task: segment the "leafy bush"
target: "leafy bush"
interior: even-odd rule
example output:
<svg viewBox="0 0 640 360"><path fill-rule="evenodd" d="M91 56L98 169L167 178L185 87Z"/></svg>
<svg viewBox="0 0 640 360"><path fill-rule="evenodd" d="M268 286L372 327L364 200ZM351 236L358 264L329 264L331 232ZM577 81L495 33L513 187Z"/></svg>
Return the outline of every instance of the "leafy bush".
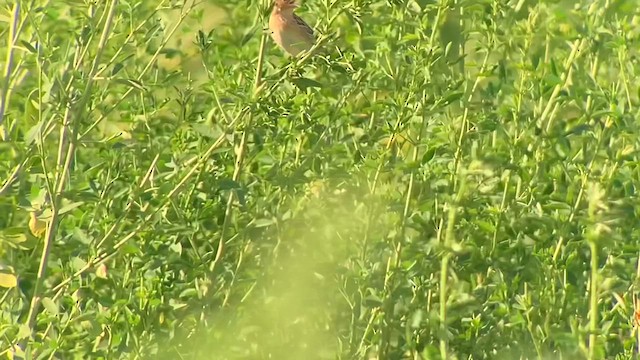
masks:
<svg viewBox="0 0 640 360"><path fill-rule="evenodd" d="M428 0L341 0L305 1L297 12L318 31L317 53L290 59L268 37L269 0L132 2L114 1L21 1L3 5L0 15L3 67L0 104L0 287L0 351L10 358L369 359L633 358L637 347L636 318L640 201L634 192L639 183L639 78L638 61L640 12L634 1Z"/></svg>

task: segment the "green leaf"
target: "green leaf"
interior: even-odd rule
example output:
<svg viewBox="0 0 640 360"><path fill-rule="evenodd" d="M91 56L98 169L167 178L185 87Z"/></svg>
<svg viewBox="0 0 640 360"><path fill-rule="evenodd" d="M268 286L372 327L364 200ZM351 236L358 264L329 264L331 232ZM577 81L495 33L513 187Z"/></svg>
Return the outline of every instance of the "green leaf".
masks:
<svg viewBox="0 0 640 360"><path fill-rule="evenodd" d="M170 249L178 254L182 254L182 247L181 243L177 242L179 243L175 243L169 246Z"/></svg>
<svg viewBox="0 0 640 360"><path fill-rule="evenodd" d="M31 336L31 328L26 324L21 324L19 327L18 333L16 337L16 341L17 340L25 339Z"/></svg>
<svg viewBox="0 0 640 360"><path fill-rule="evenodd" d="M276 222L275 218L261 218L263 219L258 219L253 221L252 223L253 227L257 228L266 227L272 225Z"/></svg>
<svg viewBox="0 0 640 360"><path fill-rule="evenodd" d="M86 261L78 257L73 257L71 261L71 265L73 270L76 271L78 271L86 267L87 263Z"/></svg>
<svg viewBox="0 0 640 360"><path fill-rule="evenodd" d="M64 214L84 204L84 202L66 202L68 203L63 203L64 205L60 208L59 213L60 214Z"/></svg>
<svg viewBox="0 0 640 360"><path fill-rule="evenodd" d="M173 310L177 310L183 308L187 306L187 304L178 301L174 299L169 299L169 305ZM194 291L196 290L194 289L193 289Z"/></svg>
<svg viewBox="0 0 640 360"><path fill-rule="evenodd" d="M217 128L207 124L201 123L197 123L193 125L192 126L193 130L197 132L199 134L205 137L212 139L218 138L222 133L222 132L217 129Z"/></svg>
<svg viewBox="0 0 640 360"><path fill-rule="evenodd" d="M27 145L30 145L35 143L40 140L41 129L41 125L42 124L38 123L28 129L25 135L25 141Z"/></svg>
<svg viewBox="0 0 640 360"><path fill-rule="evenodd" d="M37 54L38 51L37 50L34 46L27 42L23 40L20 40L20 43L30 52L34 54Z"/></svg>
<svg viewBox="0 0 640 360"><path fill-rule="evenodd" d="M181 292L179 295L180 298L192 298L197 297L197 290L193 288L188 288Z"/></svg>
<svg viewBox="0 0 640 360"><path fill-rule="evenodd" d="M59 309L57 305L52 299L48 297L44 297L42 300L42 304L45 309L51 314L57 316L59 313Z"/></svg>
<svg viewBox="0 0 640 360"><path fill-rule="evenodd" d="M239 183L231 179L223 179L218 182L219 187L219 190L223 190L240 189L241 187Z"/></svg>
<svg viewBox="0 0 640 360"><path fill-rule="evenodd" d="M413 314L411 318L411 320L410 327L413 329L417 329L421 327L421 323L424 315L422 310L416 310Z"/></svg>
<svg viewBox="0 0 640 360"><path fill-rule="evenodd" d="M121 249L120 251L125 254L136 254L140 252L140 249L136 246L132 244L125 244Z"/></svg>
<svg viewBox="0 0 640 360"><path fill-rule="evenodd" d="M247 44L253 37L256 31L256 28L254 27L252 28L244 34L240 42L240 45L241 47Z"/></svg>
<svg viewBox="0 0 640 360"><path fill-rule="evenodd" d="M27 236L23 227L10 227L12 228L7 228L0 232L0 241L5 241L9 242L13 244L19 244L27 241Z"/></svg>
<svg viewBox="0 0 640 360"><path fill-rule="evenodd" d="M124 66L122 63L119 62L114 65L112 70L111 75L112 76L116 75Z"/></svg>
<svg viewBox="0 0 640 360"><path fill-rule="evenodd" d="M304 91L308 88L322 88L322 84L314 80L306 78L300 77L296 77L298 78L293 78L292 77L291 82L300 89Z"/></svg>
<svg viewBox="0 0 640 360"><path fill-rule="evenodd" d="M117 83L125 85L129 87L134 88L141 91L146 91L146 89L143 84L139 81L134 79L115 79L114 81Z"/></svg>
<svg viewBox="0 0 640 360"><path fill-rule="evenodd" d="M480 220L475 220L474 223L482 230L488 233L493 233L495 230L495 226L492 224L488 222Z"/></svg>
<svg viewBox="0 0 640 360"><path fill-rule="evenodd" d="M422 162L425 163L426 163L433 159L435 155L437 148L433 147L430 147L425 153L422 158Z"/></svg>
<svg viewBox="0 0 640 360"><path fill-rule="evenodd" d="M464 92L462 91L455 91L457 92L453 92L447 95L443 100L444 105L448 105L458 100L463 96Z"/></svg>
<svg viewBox="0 0 640 360"><path fill-rule="evenodd" d="M83 244L87 245L91 243L91 239L89 238L84 230L79 228L74 228L73 233L73 238Z"/></svg>

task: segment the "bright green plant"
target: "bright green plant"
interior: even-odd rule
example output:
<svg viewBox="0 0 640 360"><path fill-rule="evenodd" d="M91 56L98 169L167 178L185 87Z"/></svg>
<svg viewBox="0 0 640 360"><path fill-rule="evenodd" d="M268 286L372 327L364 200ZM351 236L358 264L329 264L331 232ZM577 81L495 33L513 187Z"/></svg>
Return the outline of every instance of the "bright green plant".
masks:
<svg viewBox="0 0 640 360"><path fill-rule="evenodd" d="M590 359L633 358L639 349L635 320L640 237L638 229L639 85L640 16L635 1L421 0L324 0L304 2L299 11L318 32L319 55L288 58L271 42L265 29L270 5L267 0L126 2L18 0L0 7L3 70L0 89L0 355L10 358L369 359Z"/></svg>

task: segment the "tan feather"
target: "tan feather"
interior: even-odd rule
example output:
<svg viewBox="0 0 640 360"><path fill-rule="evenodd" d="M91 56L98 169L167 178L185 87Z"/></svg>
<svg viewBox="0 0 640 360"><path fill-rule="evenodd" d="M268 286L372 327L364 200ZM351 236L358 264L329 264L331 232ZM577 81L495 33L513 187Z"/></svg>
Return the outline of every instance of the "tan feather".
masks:
<svg viewBox="0 0 640 360"><path fill-rule="evenodd" d="M301 18L293 12L297 5L294 0L276 0L269 20L269 27L271 31L271 36L275 43L288 53L294 56L305 50L309 50L315 42L314 30Z"/></svg>

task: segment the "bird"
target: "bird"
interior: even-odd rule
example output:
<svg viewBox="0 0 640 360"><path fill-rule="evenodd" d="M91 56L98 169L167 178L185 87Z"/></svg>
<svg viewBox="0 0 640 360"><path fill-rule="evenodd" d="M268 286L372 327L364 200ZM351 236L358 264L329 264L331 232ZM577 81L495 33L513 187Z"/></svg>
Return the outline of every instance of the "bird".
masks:
<svg viewBox="0 0 640 360"><path fill-rule="evenodd" d="M275 43L290 55L296 56L301 52L305 50L309 50L315 42L315 37L313 29L302 19L293 12L299 5L293 0L275 0L269 22L269 28L271 32L271 36Z"/></svg>

